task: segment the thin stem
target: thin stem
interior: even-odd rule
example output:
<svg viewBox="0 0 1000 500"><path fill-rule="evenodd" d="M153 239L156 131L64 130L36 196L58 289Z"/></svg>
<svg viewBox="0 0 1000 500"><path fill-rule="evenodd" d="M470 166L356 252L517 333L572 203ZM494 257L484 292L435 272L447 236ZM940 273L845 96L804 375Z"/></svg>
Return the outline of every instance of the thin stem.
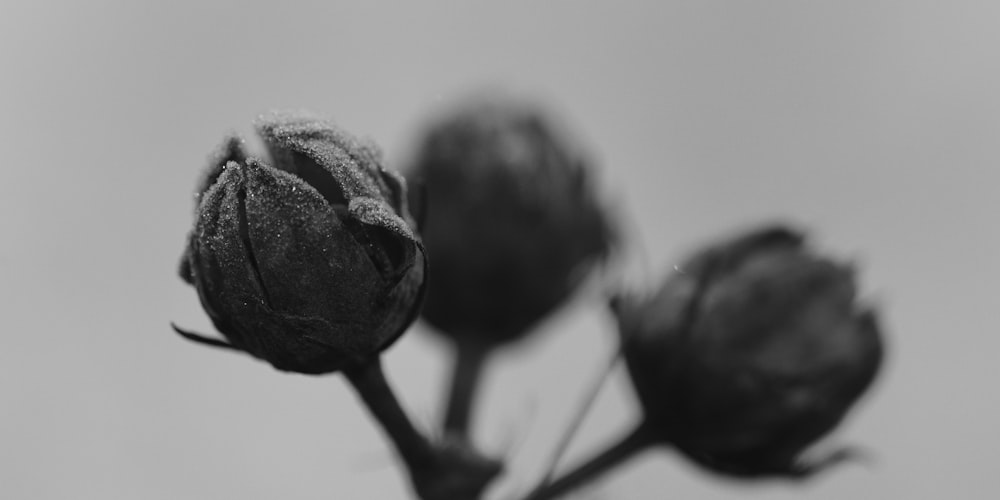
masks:
<svg viewBox="0 0 1000 500"><path fill-rule="evenodd" d="M644 425L638 425L635 429L614 444L561 477L552 482L540 484L525 500L547 500L556 498L597 479L603 474L625 462L650 446L655 442L649 429Z"/></svg>
<svg viewBox="0 0 1000 500"><path fill-rule="evenodd" d="M558 444L554 452L541 484L545 484L549 482L562 456L581 425L604 385L621 357L621 349L616 349L604 368L592 384L584 400Z"/></svg>
<svg viewBox="0 0 1000 500"><path fill-rule="evenodd" d="M434 457L433 447L428 439L416 429L398 401L383 372L380 361L377 357L367 363L350 370L345 370L345 375L368 409L388 435L404 461L409 465L419 465Z"/></svg>
<svg viewBox="0 0 1000 500"><path fill-rule="evenodd" d="M481 455L463 442L442 441L433 443L415 427L399 403L387 381L378 358L345 371L345 375L371 413L388 435L406 466L413 486L419 498L426 500L474 500L480 497L486 486L502 472L502 463Z"/></svg>
<svg viewBox="0 0 1000 500"><path fill-rule="evenodd" d="M468 439L469 429L475 398L479 385L486 360L494 347L478 340L456 340L455 344L455 355L450 383L450 388L443 425L444 433L453 435L460 439Z"/></svg>

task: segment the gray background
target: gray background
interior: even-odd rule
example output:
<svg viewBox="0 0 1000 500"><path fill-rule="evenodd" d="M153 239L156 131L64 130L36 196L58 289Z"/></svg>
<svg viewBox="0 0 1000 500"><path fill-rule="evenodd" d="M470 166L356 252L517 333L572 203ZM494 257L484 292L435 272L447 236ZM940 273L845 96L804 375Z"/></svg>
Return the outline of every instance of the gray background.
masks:
<svg viewBox="0 0 1000 500"><path fill-rule="evenodd" d="M812 229L820 246L859 262L866 292L881 307L893 352L879 384L831 441L865 446L875 458L869 466L845 466L805 485L719 481L698 472L669 452L649 453L589 491L590 498L811 498L989 498L997 493L999 399L994 381L998 339L997 141L1000 130L1000 3L985 1L908 1L490 2L381 3L95 2L5 2L0 5L0 321L0 497L12 499L253 499L404 498L404 484L381 437L340 377L281 375L260 362L187 344L170 332L169 321L211 332L193 291L176 277L176 263L192 218L191 191L208 154L230 129L248 133L255 114L277 107L310 108L383 145L390 163L403 164L419 124L441 105L483 86L497 86L540 99L571 124L599 162L606 198L633 221L628 284L647 288L695 245L746 224L777 218L797 221ZM493 495L499 498L530 484L614 339L596 283L544 327L545 333L491 365L476 434L486 449L510 455L510 473ZM436 424L448 357L439 342L418 326L389 352L385 362L397 388L421 425ZM633 423L637 409L625 378L617 371L568 454L571 461L610 440Z"/></svg>

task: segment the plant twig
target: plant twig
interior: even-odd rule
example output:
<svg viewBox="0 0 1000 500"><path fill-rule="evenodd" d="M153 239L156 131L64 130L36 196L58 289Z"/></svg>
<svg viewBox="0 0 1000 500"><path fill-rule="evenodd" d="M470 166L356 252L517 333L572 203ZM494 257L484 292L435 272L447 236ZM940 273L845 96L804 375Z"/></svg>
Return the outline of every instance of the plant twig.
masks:
<svg viewBox="0 0 1000 500"><path fill-rule="evenodd" d="M475 400L485 363L489 355L493 351L493 346L477 340L455 340L455 356L451 375L449 396L447 401L443 426L444 432L457 438L467 440Z"/></svg>
<svg viewBox="0 0 1000 500"><path fill-rule="evenodd" d="M621 464L652 445L655 441L652 434L646 425L640 424L632 431L623 437L619 441L556 480L548 483L542 483L523 500L548 500L556 498L595 480L603 474Z"/></svg>
<svg viewBox="0 0 1000 500"><path fill-rule="evenodd" d="M408 416L400 405L383 372L380 362L377 358L354 369L345 371L345 375L368 409L387 433L403 460L408 463L427 462L433 455L431 442L415 428Z"/></svg>
<svg viewBox="0 0 1000 500"><path fill-rule="evenodd" d="M621 356L621 350L617 348L598 376L590 386L580 407L574 416L572 421L559 441L540 484L545 484L549 482L560 460L585 418L600 392L616 366Z"/></svg>
<svg viewBox="0 0 1000 500"><path fill-rule="evenodd" d="M368 409L388 435L407 468L413 485L419 497L424 500L474 500L480 497L484 488L502 471L502 464L477 453L463 442L448 441L432 442L416 428L399 403L384 374L379 359L375 358L361 365L345 370L345 375Z"/></svg>

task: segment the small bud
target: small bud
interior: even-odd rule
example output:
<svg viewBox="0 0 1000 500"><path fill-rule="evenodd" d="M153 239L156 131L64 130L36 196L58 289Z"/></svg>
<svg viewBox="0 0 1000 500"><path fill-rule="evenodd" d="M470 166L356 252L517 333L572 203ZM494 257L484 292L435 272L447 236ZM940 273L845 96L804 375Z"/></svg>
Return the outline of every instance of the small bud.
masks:
<svg viewBox="0 0 1000 500"><path fill-rule="evenodd" d="M515 101L496 99L467 103L433 125L422 140L418 156L409 175L415 184L426 187L426 227L422 233L434 269L422 317L449 337L473 335L492 344L512 340L524 334L531 326L562 304L582 280L593 263L604 258L613 242L610 225L595 197L586 160L534 107Z"/></svg>
<svg viewBox="0 0 1000 500"><path fill-rule="evenodd" d="M840 451L811 465L802 463L803 450L834 428L872 382L880 366L883 348L874 313L856 304L853 269L810 252L801 234L785 228L776 227L757 230L699 252L671 276L657 293L650 298L618 297L612 305L618 320L626 362L649 425L676 448L707 469L735 476L804 476L848 455Z"/></svg>
<svg viewBox="0 0 1000 500"><path fill-rule="evenodd" d="M212 163L199 190L197 216L182 267L182 277L195 286L204 309L231 346L271 363L276 369L313 374L332 372L364 362L390 345L415 318L424 288L425 262L423 247L412 230L403 178L382 168L377 152L324 121L303 115L276 114L261 118L257 125L276 165L245 155L240 142L230 138ZM217 346L222 341L206 339L178 330L183 336Z"/></svg>
<svg viewBox="0 0 1000 500"><path fill-rule="evenodd" d="M210 155L208 164L205 168L194 194L196 212L204 193L216 182L230 161L240 164L245 164L248 156L242 139L235 135L231 135ZM192 271L190 267L190 261L186 250L182 256L179 268L179 275L186 283L194 285ZM186 248L191 248L189 242Z"/></svg>

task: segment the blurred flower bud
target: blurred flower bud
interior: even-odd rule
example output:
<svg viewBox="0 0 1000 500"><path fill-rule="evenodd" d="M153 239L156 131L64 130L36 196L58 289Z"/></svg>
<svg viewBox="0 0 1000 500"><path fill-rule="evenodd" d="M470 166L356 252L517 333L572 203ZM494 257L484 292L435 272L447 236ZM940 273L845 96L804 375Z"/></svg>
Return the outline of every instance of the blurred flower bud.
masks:
<svg viewBox="0 0 1000 500"><path fill-rule="evenodd" d="M276 369L313 374L331 372L366 361L391 344L412 321L418 311L425 282L425 260L422 245L411 229L404 179L382 168L378 152L324 121L300 114L274 114L261 118L256 125L268 148L275 166L246 155L239 139L229 139L215 156L196 195L196 220L181 267L181 276L196 288L204 309L230 346L272 363ZM225 345L222 341L207 339L177 329L184 337L214 345Z"/></svg>
<svg viewBox="0 0 1000 500"><path fill-rule="evenodd" d="M450 337L474 336L491 343L513 340L564 302L586 275L591 265L606 256L614 238L607 218L595 198L586 161L535 108L524 103L502 99L468 102L432 125L421 142L419 152L409 175L415 184L426 187L426 228L422 231L433 271L422 316L432 325Z"/></svg>
<svg viewBox="0 0 1000 500"><path fill-rule="evenodd" d="M812 253L805 245L803 236L786 228L772 226L702 250L671 276L654 296L642 299L623 297L613 302L621 333L625 358L649 426L691 459L710 470L736 476L804 476L847 455L839 452L809 466L800 457L806 448L833 429L872 382L882 361L882 344L874 313L856 304L853 269Z"/></svg>

